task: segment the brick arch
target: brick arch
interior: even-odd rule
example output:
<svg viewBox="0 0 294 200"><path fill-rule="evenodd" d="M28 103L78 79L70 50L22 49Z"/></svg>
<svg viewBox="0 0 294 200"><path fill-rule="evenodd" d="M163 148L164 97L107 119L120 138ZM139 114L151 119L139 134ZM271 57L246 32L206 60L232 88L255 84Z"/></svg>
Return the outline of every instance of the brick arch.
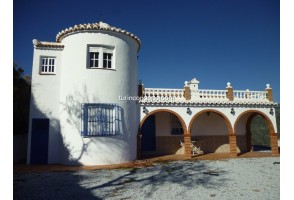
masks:
<svg viewBox="0 0 294 200"><path fill-rule="evenodd" d="M174 111L167 109L157 109L155 110L150 112L146 115L145 115L143 119L141 120L139 129L141 129L142 126L146 119L150 116L159 112L167 112L173 114L178 117L179 120L182 125L184 133L185 135L187 132L187 127L185 122L181 116L177 113Z"/></svg>
<svg viewBox="0 0 294 200"><path fill-rule="evenodd" d="M273 126L272 122L266 114L260 111L256 110L248 110L243 112L238 116L238 117L235 122L234 125L234 132L236 132L236 128L239 121L243 116L249 113L253 113L248 117L251 118L253 117L258 114L262 116L264 118L268 125L270 132L270 134L275 134L274 126ZM253 119L249 119L251 120Z"/></svg>
<svg viewBox="0 0 294 200"><path fill-rule="evenodd" d="M189 124L188 129L188 134L191 134L191 128L193 123L197 117L204 113L208 112L212 112L218 114L223 118L224 118L226 124L228 129L228 135L233 134L233 129L229 119L221 112L217 110L211 109L207 109L203 110L195 114L192 118Z"/></svg>
<svg viewBox="0 0 294 200"><path fill-rule="evenodd" d="M278 155L279 153L277 139L277 135L275 132L275 130L273 124L271 120L265 113L258 110L248 110L241 113L236 120L234 124L234 133L236 133L236 131L237 125L243 116L247 114L251 114L248 118L246 122L246 130L247 140L249 139L251 140L251 135L249 135L248 131L250 127L250 124L254 116L255 116L258 114L262 116L268 125L269 131L270 141L271 143L272 155ZM250 143L247 141L247 148L249 148Z"/></svg>
<svg viewBox="0 0 294 200"><path fill-rule="evenodd" d="M233 131L232 125L230 121L227 117L226 115L225 115L221 112L217 110L211 109L205 109L195 114L192 118L189 124L188 129L188 133L190 136L191 139L191 129L192 125L196 118L202 114L207 112L211 112L215 113L219 115L224 119L225 123L227 126L229 140L230 150L230 156L233 157L237 157L237 148L236 141L237 143L236 136Z"/></svg>
<svg viewBox="0 0 294 200"><path fill-rule="evenodd" d="M190 140L188 140L187 137L187 127L185 122L181 116L176 112L172 110L166 109L157 109L155 110L150 112L146 115L144 117L140 122L138 130L137 141L137 158L140 159L141 159L141 146L142 136L141 129L143 124L149 116L150 116L157 113L162 112L166 112L176 115L179 120L183 128L183 133L184 131L183 138L184 136L185 150L187 149L188 149L187 151L185 151L185 156L187 157L191 157L191 152L188 152L189 149L190 148L186 148L186 146L189 147L190 147ZM190 137L188 138L190 139Z"/></svg>

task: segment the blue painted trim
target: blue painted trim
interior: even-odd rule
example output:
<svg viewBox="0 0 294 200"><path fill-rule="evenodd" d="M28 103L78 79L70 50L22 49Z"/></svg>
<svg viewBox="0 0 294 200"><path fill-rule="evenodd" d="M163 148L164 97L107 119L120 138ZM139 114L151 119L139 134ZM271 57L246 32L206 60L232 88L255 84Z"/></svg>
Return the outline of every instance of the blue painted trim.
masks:
<svg viewBox="0 0 294 200"><path fill-rule="evenodd" d="M120 125L121 121L120 117L121 113L121 108L116 104L94 103L86 103L81 105L82 113L82 117L81 122L82 126L81 135L84 137L106 137L104 136L110 137L114 136L119 135L121 134L120 129ZM93 131L91 133L91 127Z"/></svg>

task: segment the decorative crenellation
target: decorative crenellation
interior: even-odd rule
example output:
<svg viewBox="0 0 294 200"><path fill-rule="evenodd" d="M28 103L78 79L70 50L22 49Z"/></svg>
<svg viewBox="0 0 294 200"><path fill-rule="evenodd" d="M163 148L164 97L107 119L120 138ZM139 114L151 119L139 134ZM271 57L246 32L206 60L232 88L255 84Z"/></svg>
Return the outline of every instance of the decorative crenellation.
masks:
<svg viewBox="0 0 294 200"><path fill-rule="evenodd" d="M125 30L112 26L108 25L108 24L101 21L99 23L95 23L89 24L91 23L86 24L82 24L76 25L72 27L67 28L59 32L56 36L56 40L57 42L61 42L64 37L69 34L72 33L80 31L84 31L99 30L105 30L120 33L122 33L136 40L139 45L139 49L140 49L141 43L140 39L138 37L131 33Z"/></svg>
<svg viewBox="0 0 294 200"><path fill-rule="evenodd" d="M189 85L191 90L193 91L197 91L199 86L198 86L200 82L195 78L192 79L192 80L188 82L188 86ZM186 82L185 83L186 85Z"/></svg>

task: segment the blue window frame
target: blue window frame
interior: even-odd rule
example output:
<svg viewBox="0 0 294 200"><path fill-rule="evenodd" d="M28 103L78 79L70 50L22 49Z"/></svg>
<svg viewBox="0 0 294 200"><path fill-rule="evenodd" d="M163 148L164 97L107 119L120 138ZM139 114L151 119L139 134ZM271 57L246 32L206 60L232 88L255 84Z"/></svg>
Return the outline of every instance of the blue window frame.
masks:
<svg viewBox="0 0 294 200"><path fill-rule="evenodd" d="M115 104L103 104L91 103L87 103L82 105L82 133L81 133L84 137L99 136L112 136L119 135L120 133L120 116L121 110L119 106Z"/></svg>

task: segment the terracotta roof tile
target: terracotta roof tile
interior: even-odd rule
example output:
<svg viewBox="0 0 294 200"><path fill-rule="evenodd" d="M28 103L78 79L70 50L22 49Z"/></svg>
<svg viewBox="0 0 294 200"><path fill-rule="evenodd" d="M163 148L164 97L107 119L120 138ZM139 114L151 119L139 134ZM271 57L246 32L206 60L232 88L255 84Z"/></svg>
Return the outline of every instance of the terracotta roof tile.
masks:
<svg viewBox="0 0 294 200"><path fill-rule="evenodd" d="M65 36L71 33L84 30L104 30L116 32L124 34L136 40L139 45L139 49L140 49L141 43L140 39L138 37L131 33L116 27L111 26L106 23L100 21L99 23L95 23L89 24L91 23L85 24L81 24L73 26L75 27L70 27L63 30L59 32L56 36L56 42L59 43L60 43Z"/></svg>

